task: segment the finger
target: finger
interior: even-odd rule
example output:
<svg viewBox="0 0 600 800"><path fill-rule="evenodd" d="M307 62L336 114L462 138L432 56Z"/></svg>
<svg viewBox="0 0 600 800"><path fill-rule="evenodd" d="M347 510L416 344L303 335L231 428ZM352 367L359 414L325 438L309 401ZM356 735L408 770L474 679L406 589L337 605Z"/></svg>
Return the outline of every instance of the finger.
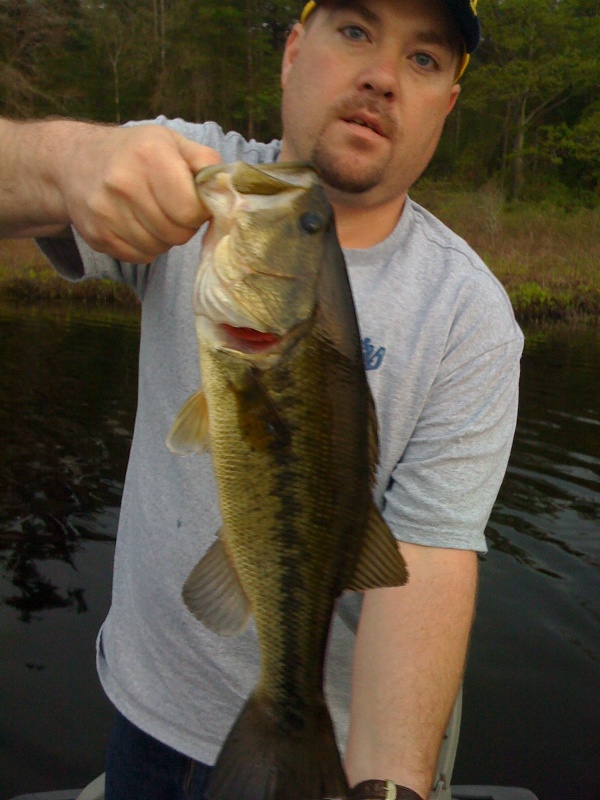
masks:
<svg viewBox="0 0 600 800"><path fill-rule="evenodd" d="M159 255L169 249L163 247L139 248L131 244L129 240L124 239L114 232L110 236L97 241L86 235L85 231L77 229L81 236L93 249L106 254L120 261L135 264L147 264L152 262Z"/></svg>
<svg viewBox="0 0 600 800"><path fill-rule="evenodd" d="M103 131L97 159L86 158L78 170L69 174L70 178L91 170L91 179L84 184L94 188L85 194L82 203L78 196L81 192L77 182L71 194L72 221L84 238L93 248L128 261L134 256L148 260L175 245L185 244L211 215L199 199L194 182L194 174L205 166L221 162L219 154L211 148L192 142L179 134L159 126L149 125L134 128Z"/></svg>
<svg viewBox="0 0 600 800"><path fill-rule="evenodd" d="M96 213L91 217L85 217L80 221L74 220L75 227L87 243L96 251L105 253L121 260L132 261L136 263L146 263L173 246L173 242L151 231L146 221L138 219L132 207L122 203L119 213L115 214L114 206L110 204L107 215ZM194 230L187 230L185 238L180 231L178 239L182 243L188 240L194 234Z"/></svg>
<svg viewBox="0 0 600 800"><path fill-rule="evenodd" d="M195 174L206 166L221 163L221 157L214 149L194 142L173 131L169 131L174 148L174 152L163 152L163 160L151 174L149 185L157 207L169 223L180 228L199 228L211 215L199 198L194 181Z"/></svg>
<svg viewBox="0 0 600 800"><path fill-rule="evenodd" d="M202 206L200 211L194 207L195 222L190 226L182 224L177 220L173 220L161 205L163 198L157 199L153 198L140 205L132 204L127 208L125 214L113 228L118 233L139 249L159 253L164 252L171 247L182 245L195 235L200 226L209 218L209 212Z"/></svg>

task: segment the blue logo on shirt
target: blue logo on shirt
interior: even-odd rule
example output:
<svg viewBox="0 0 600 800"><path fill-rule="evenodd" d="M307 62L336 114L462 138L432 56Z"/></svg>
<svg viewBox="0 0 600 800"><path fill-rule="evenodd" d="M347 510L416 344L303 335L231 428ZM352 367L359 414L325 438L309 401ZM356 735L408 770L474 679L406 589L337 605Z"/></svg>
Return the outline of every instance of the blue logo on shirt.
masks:
<svg viewBox="0 0 600 800"><path fill-rule="evenodd" d="M386 348L382 346L376 349L369 338L362 339L362 349L364 362L366 370L374 370L380 367L386 351Z"/></svg>

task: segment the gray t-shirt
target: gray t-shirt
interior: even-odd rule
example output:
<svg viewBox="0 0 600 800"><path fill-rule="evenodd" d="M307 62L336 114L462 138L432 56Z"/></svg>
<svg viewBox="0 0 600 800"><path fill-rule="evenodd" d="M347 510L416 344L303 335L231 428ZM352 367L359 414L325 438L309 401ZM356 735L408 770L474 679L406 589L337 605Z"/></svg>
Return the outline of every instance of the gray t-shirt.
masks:
<svg viewBox="0 0 600 800"><path fill-rule="evenodd" d="M184 246L174 248L148 265L123 264L93 251L76 235L77 246L56 239L39 242L59 272L71 279L100 275L129 282L142 301L138 410L122 502L115 558L112 606L98 639L98 671L109 698L138 727L189 756L212 764L228 731L254 684L258 673L258 652L254 627L234 638L222 638L210 632L189 613L181 600L182 583L214 538L220 524L210 456L175 457L165 447L165 438L182 403L197 389L200 380L192 303L192 288L202 242L202 230ZM504 289L467 244L409 198L396 228L386 240L369 249L345 251L361 331L365 363L379 418L381 453L375 497L397 539L433 546L486 551L484 529L506 468L516 422L519 366L523 340ZM347 733L353 635L338 616L334 622L329 652L327 694L342 747ZM236 133L225 134L214 122L200 125L158 118L157 122L218 150L225 161L272 162L279 157L279 143L248 142Z"/></svg>

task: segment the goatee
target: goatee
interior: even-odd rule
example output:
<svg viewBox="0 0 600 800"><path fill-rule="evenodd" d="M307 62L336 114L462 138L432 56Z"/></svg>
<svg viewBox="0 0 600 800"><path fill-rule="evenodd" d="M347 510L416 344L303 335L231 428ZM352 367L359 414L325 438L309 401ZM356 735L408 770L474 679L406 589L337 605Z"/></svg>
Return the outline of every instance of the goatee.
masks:
<svg viewBox="0 0 600 800"><path fill-rule="evenodd" d="M373 169L369 170L369 173L364 172L358 175L351 175L346 171L337 167L323 150L315 148L312 155L311 162L315 169L321 180L330 187L345 193L354 194L360 194L370 190L380 182L379 169L375 175Z"/></svg>
<svg viewBox="0 0 600 800"><path fill-rule="evenodd" d="M360 168L352 164L351 156L344 159L327 141L323 131L315 142L310 159L320 178L330 187L342 192L352 194L361 194L367 192L379 184L384 177L389 157L381 156L376 160L363 162ZM377 115L382 135L388 138L395 133L396 127L386 108L378 100L352 97L338 103L330 115L335 119L351 119L363 109Z"/></svg>

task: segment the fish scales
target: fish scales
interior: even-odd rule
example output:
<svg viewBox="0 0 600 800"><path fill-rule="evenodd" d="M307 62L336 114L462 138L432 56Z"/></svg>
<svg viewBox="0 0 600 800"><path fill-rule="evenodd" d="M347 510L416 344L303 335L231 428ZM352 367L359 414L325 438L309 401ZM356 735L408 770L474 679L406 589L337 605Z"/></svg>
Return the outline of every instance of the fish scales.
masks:
<svg viewBox="0 0 600 800"><path fill-rule="evenodd" d="M203 388L184 405L169 435L168 446L175 452L200 452L210 445L223 523L217 540L192 571L182 592L189 609L216 633L234 634L245 625L249 612L255 615L261 663L259 681L223 745L206 791L210 800L317 800L323 797L344 797L348 788L322 686L327 640L336 598L345 590L397 585L406 581L405 566L392 536L370 497L376 465L376 433L374 407L364 372L358 327L343 258L335 233L333 214L313 171L304 165L286 164L257 168L239 164L208 168L198 177L199 195L214 215L195 286L195 308Z"/></svg>
<svg viewBox="0 0 600 800"><path fill-rule="evenodd" d="M216 473L224 476L220 486L220 506L227 529L227 539L254 611L262 645L263 664L260 688L283 719L290 715L290 686L294 686L301 706L308 707L322 686L322 665L313 654L323 652L334 601L344 588L353 559L339 560L340 547L357 553L359 537L366 522L368 498L357 501L368 482L368 464L366 432L361 443L343 433L356 427L360 404L338 403L339 386L350 383L353 371L332 347L313 336L300 342L285 363L265 374L262 383L288 425L289 440L281 447L276 437L269 447L256 449L252 437L235 437L238 402L229 377L209 362L212 354L203 354L203 372L211 376L206 386L214 445L211 451ZM336 426L340 428L339 442L331 439ZM323 400L323 390L331 392L330 403ZM263 545L256 553L256 537L260 537ZM355 465L360 454L360 468L357 473ZM274 615L279 615L279 624L274 624Z"/></svg>

